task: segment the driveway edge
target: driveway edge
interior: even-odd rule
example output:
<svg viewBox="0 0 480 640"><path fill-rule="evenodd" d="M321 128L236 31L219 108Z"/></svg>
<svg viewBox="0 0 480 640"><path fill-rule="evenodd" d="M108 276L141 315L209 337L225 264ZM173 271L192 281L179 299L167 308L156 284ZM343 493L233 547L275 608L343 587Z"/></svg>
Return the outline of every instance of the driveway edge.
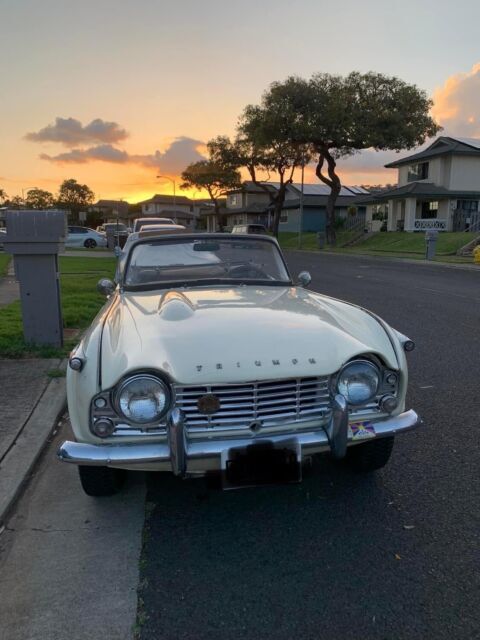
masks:
<svg viewBox="0 0 480 640"><path fill-rule="evenodd" d="M3 525L8 514L29 478L35 464L47 443L48 439L58 422L66 407L66 384L65 377L51 379L17 438L0 465L0 526Z"/></svg>

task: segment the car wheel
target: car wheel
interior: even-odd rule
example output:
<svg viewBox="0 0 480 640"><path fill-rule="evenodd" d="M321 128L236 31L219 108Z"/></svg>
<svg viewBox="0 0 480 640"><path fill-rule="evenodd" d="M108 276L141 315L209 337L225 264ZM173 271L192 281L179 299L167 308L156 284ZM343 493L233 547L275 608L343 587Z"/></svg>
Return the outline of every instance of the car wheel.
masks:
<svg viewBox="0 0 480 640"><path fill-rule="evenodd" d="M85 240L84 245L85 248L94 248L97 246L97 242L92 238L88 238L90 239Z"/></svg>
<svg viewBox="0 0 480 640"><path fill-rule="evenodd" d="M97 497L113 495L119 491L125 482L126 474L125 470L99 466L78 466L81 485L84 491L87 495Z"/></svg>
<svg viewBox="0 0 480 640"><path fill-rule="evenodd" d="M393 448L394 440L394 436L390 436L373 440L368 442L353 446L347 449L346 460L347 464L354 470L358 472L372 472L385 466L389 460Z"/></svg>

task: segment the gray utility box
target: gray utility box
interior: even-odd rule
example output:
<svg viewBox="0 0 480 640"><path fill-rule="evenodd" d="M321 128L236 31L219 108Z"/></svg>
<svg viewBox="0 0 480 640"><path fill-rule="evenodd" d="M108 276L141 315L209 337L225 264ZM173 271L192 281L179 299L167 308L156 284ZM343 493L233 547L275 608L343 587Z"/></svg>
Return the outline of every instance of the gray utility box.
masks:
<svg viewBox="0 0 480 640"><path fill-rule="evenodd" d="M426 256L425 256L427 260L431 260L434 258L436 251L436 246L438 234L438 231L434 229L426 230L425 236L426 248Z"/></svg>
<svg viewBox="0 0 480 640"><path fill-rule="evenodd" d="M6 212L7 233L4 243L5 251L13 255L16 278L19 282L25 342L58 347L63 346L63 327L60 297L58 269L58 252L63 250L67 229L67 212L55 210L42 211L36 210L11 210Z"/></svg>

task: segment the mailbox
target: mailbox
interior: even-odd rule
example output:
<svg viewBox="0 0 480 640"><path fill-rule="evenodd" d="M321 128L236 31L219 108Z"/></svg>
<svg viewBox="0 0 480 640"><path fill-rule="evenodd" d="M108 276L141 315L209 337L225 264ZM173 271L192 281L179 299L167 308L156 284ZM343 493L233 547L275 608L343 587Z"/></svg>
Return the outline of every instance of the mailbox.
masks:
<svg viewBox="0 0 480 640"><path fill-rule="evenodd" d="M5 251L13 255L16 278L19 282L23 325L25 341L29 343L59 347L63 345L63 327L60 297L58 269L58 252L63 249L67 228L67 212L56 210L41 211L37 210L16 210L6 212L7 233L4 243Z"/></svg>
<svg viewBox="0 0 480 640"><path fill-rule="evenodd" d="M427 260L431 260L434 258L436 251L436 246L438 234L438 231L434 229L430 229L425 232L426 252L426 256L425 256Z"/></svg>

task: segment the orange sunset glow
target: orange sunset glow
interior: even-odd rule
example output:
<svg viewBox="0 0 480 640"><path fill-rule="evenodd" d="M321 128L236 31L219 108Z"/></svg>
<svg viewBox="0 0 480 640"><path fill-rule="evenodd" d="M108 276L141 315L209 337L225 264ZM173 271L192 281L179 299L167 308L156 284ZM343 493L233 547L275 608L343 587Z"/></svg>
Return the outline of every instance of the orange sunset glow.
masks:
<svg viewBox="0 0 480 640"><path fill-rule="evenodd" d="M21 2L9 4L2 17L4 35L0 41L3 96L0 106L2 129L2 152L0 156L0 187L10 196L18 195L35 186L55 193L63 180L71 177L91 187L96 198L123 199L134 204L157 193L173 194L172 181L155 177L162 174L176 181L176 193L195 198L207 198L206 192L180 189L182 169L205 155L205 142L219 134L233 135L239 115L248 103L258 103L263 92L273 80L283 80L288 74L309 75L317 71L346 74L352 70L376 70L398 76L425 89L435 102L432 113L446 133L480 137L480 63L460 41L446 53L439 47L434 67L417 66L414 49L419 45L413 34L397 33L395 48L386 34L357 7L350 7L350 18L366 38L375 32L376 48L384 51L381 59L368 47L354 47L349 41L337 48L334 34L326 35L336 53L332 61L318 60L311 47L317 19L326 20L325 11L335 24L335 8L321 8L311 0L301 0L296 10L309 13L293 50L262 27L262 19L272 20L269 0L256 8L256 20L250 20L246 11L239 17L227 3L208 1L215 9L215 38L210 38L212 26L205 11L191 2L187 14L178 7L162 8L162 3L128 2L115 7L115 15L110 12L109 3L30 3ZM396 157L394 153L366 151L338 162L339 174L345 184L383 184L395 181L395 172L382 166ZM291 34L293 27L287 10L275 17L277 32ZM252 43L247 50L232 50L232 22L240 39ZM23 48L18 48L14 29L21 23ZM306 181L317 182L313 169L307 168ZM453 28L457 19L453 11L448 22ZM67 25L75 23L75 32L68 33ZM400 56L407 46L412 57ZM88 8L95 12L96 19L91 21Z"/></svg>

